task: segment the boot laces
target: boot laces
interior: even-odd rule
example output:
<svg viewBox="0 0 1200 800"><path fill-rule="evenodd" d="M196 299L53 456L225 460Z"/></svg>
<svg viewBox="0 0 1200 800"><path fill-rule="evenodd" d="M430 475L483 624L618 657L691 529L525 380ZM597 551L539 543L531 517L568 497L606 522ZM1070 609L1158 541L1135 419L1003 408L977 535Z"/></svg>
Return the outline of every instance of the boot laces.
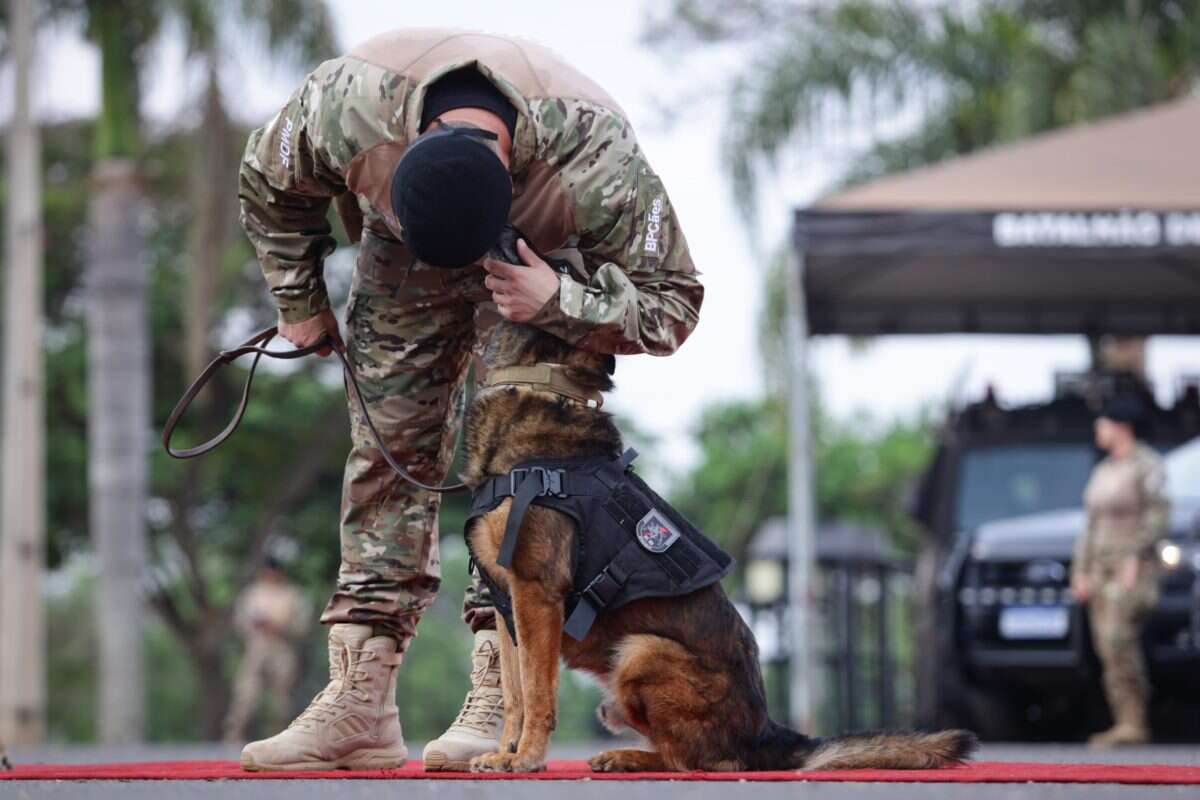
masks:
<svg viewBox="0 0 1200 800"><path fill-rule="evenodd" d="M497 686L485 686L485 680L489 674L499 670L499 655L495 648L490 647L477 654L472 675L472 687L465 700L464 704L452 726L478 731L486 731L492 721L500 717L503 712L503 697Z"/></svg>
<svg viewBox="0 0 1200 800"><path fill-rule="evenodd" d="M370 700L368 688L372 680L371 674L361 667L362 663L375 659L378 655L373 651L365 649L353 650L347 647L339 653L340 667L331 677L330 683L316 695L309 705L293 722L289 727L309 729L326 722L337 712L341 710L340 700L348 695L361 703Z"/></svg>

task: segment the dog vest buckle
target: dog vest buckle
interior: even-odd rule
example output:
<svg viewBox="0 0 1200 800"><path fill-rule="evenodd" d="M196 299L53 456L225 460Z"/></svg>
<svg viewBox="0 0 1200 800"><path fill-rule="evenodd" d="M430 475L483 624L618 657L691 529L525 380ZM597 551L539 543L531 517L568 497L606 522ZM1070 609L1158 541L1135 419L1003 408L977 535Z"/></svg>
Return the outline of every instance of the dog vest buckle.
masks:
<svg viewBox="0 0 1200 800"><path fill-rule="evenodd" d="M523 482L537 475L541 482L541 487L536 496L544 496L567 497L563 490L564 469L549 469L539 466L527 468L514 468L509 474L509 494L515 496Z"/></svg>

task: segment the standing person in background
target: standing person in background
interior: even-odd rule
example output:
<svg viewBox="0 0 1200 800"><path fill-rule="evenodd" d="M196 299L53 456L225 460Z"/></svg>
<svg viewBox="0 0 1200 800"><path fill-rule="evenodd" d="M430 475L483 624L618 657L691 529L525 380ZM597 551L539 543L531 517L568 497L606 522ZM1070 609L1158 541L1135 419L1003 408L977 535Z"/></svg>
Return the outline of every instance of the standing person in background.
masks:
<svg viewBox="0 0 1200 800"><path fill-rule="evenodd" d="M1072 569L1071 587L1077 600L1087 604L1094 645L1102 665L1104 690L1114 723L1110 729L1092 736L1088 743L1095 747L1147 743L1150 739L1147 712L1150 690L1141 643L1142 624L1148 611L1156 604L1158 595L1157 542L1167 534L1169 502L1165 494L1165 469L1160 455L1138 440L1137 427L1145 415L1144 402L1134 394L1115 395L1105 406L1095 424L1095 444L1109 455L1095 467L1083 495L1088 525L1077 543Z"/></svg>
<svg viewBox="0 0 1200 800"><path fill-rule="evenodd" d="M254 582L243 591L235 606L234 625L246 645L236 679L234 695L225 724L225 740L231 742L243 742L247 726L258 708L264 682L270 699L268 724L274 730L289 717L292 690L296 682L299 644L308 627L310 608L300 589L289 581L278 562L268 557Z"/></svg>

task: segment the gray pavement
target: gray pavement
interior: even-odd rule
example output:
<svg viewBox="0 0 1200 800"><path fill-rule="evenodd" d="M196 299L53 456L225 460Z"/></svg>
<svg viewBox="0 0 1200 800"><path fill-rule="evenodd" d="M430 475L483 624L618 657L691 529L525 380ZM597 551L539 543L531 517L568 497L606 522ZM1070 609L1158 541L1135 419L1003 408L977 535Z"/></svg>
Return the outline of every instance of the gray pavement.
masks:
<svg viewBox="0 0 1200 800"><path fill-rule="evenodd" d="M938 800L970 796L970 800L1014 800L1028 798L1106 800L1110 798L1200 798L1200 790L1193 786L1162 787L1061 784L955 784L763 783L560 782L428 781L389 782L385 787L380 781L260 780L197 782L192 781L0 782L0 800L91 798L177 798L195 800L211 798L305 800L335 796L340 800L377 799L399 790L405 800L494 800L498 797L538 800L570 796L571 800L619 797L623 800L664 800L677 797L699 800L753 800L852 798L899 800ZM995 744L983 747L979 760L1002 761L1146 763L1200 766L1200 745L1166 745L1098 752L1076 745ZM222 744L117 747L75 746L12 749L9 753L16 763L92 763L132 761L236 758L237 749ZM556 745L552 758L581 759L613 744L600 742ZM420 754L419 744L411 751Z"/></svg>

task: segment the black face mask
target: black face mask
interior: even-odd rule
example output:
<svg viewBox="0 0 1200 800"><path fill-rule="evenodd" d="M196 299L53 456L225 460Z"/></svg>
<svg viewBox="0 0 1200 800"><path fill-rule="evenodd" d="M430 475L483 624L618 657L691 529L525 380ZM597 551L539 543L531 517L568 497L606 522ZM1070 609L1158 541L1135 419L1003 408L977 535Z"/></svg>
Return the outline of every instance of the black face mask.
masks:
<svg viewBox="0 0 1200 800"><path fill-rule="evenodd" d="M450 125L440 120L436 120L431 128L422 133L406 150L400 161L403 162L410 154L429 142L449 137L460 136L474 140L481 146L486 148L490 154L495 155L495 151L483 141L498 141L497 133L471 125Z"/></svg>
<svg viewBox="0 0 1200 800"><path fill-rule="evenodd" d="M455 127L439 123L439 127L423 134L411 143L396 165L390 190L393 212L404 230L405 242L416 257L433 266L451 268L469 266L485 253L509 217L512 200L512 179L493 147L487 143L498 138L493 132L469 126Z"/></svg>

